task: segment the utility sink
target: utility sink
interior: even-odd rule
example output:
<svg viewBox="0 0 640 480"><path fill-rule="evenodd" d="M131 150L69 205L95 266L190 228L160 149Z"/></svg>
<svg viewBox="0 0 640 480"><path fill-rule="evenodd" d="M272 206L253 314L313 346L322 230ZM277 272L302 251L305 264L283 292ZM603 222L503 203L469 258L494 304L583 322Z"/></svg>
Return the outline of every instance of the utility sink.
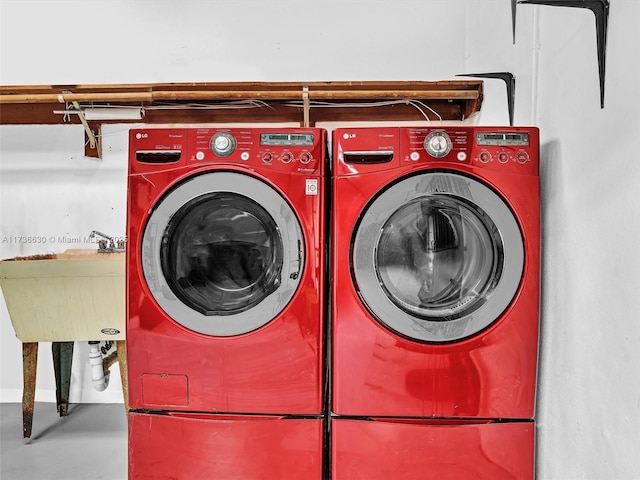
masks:
<svg viewBox="0 0 640 480"><path fill-rule="evenodd" d="M87 249L70 249L61 253L21 257L0 261L0 284L16 335L21 342L43 342L107 340L125 340L125 252L104 253Z"/></svg>

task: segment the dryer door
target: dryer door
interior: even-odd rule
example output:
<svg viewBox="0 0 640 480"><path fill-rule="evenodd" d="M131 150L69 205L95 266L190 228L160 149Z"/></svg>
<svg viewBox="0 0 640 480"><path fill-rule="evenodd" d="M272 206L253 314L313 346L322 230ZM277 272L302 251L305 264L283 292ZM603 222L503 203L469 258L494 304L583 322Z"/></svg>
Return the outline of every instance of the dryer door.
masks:
<svg viewBox="0 0 640 480"><path fill-rule="evenodd" d="M517 221L506 203L490 188L476 180L456 173L430 172L405 178L386 189L371 202L361 216L353 237L352 269L357 289L366 306L383 325L411 339L428 342L450 342L471 336L483 330L499 318L512 301L520 285L524 264L523 240Z"/></svg>
<svg viewBox="0 0 640 480"><path fill-rule="evenodd" d="M289 203L272 187L249 175L220 171L196 176L180 184L161 200L153 211L144 230L141 255L144 276L151 293L162 309L176 322L193 331L214 336L231 336L248 332L267 324L283 310L295 294L302 273L304 256L303 238L300 224Z"/></svg>

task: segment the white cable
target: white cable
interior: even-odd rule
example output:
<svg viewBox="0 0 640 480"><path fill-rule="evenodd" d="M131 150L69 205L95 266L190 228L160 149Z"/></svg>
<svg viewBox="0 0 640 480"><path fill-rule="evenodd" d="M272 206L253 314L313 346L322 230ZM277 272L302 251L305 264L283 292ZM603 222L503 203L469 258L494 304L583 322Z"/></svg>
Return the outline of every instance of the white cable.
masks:
<svg viewBox="0 0 640 480"><path fill-rule="evenodd" d="M431 112L438 117L438 121L442 124L443 120L441 116L433 109L419 100L409 100L408 103L415 107L414 103L416 103L421 106L427 109ZM423 113L427 121L431 122L427 115ZM417 108L422 112L418 107L415 108Z"/></svg>
<svg viewBox="0 0 640 480"><path fill-rule="evenodd" d="M432 121L422 109L421 107L425 108L438 117L438 119L442 124L443 118L433 109L419 100L413 100L405 99L403 100L394 100L360 103L340 103L330 102L314 101L310 102L310 106L317 108L364 108L385 106L400 105L400 104L409 105L417 109L428 123ZM284 103L284 106L296 107L298 108L302 106L300 102L296 101Z"/></svg>

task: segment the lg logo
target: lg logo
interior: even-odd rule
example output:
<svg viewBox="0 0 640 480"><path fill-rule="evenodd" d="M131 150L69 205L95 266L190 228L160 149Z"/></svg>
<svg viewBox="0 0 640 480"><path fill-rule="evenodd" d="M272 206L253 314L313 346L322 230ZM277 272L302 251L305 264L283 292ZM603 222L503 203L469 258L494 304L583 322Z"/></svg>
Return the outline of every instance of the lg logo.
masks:
<svg viewBox="0 0 640 480"><path fill-rule="evenodd" d="M343 136L344 139L352 139L356 138L356 134L354 133L344 133Z"/></svg>
<svg viewBox="0 0 640 480"><path fill-rule="evenodd" d="M136 135L136 139L139 139L148 138L148 134L146 133L137 133Z"/></svg>

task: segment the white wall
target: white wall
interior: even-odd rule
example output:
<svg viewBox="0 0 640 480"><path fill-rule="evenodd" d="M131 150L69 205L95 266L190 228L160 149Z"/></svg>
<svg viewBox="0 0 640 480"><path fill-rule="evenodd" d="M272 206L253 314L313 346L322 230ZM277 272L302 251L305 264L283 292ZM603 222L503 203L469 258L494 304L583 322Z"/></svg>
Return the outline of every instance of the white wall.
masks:
<svg viewBox="0 0 640 480"><path fill-rule="evenodd" d="M102 160L84 158L82 126L4 126L0 128L0 258L59 252L72 248L98 248L96 243L76 244L69 241L87 238L93 229L119 237L125 237L126 185L126 172L127 126L109 125L103 129L105 148ZM16 341L3 297L0 303L0 329L2 348L0 369L1 379L0 401L22 401L21 343ZM123 402L122 389L117 363L111 370L109 389L103 393L97 392L92 386L88 360L89 348L86 342L75 344L70 396L71 402ZM50 342L39 346L36 401L55 401L55 383ZM45 244L34 244L13 240L18 236L46 238Z"/></svg>
<svg viewBox="0 0 640 480"><path fill-rule="evenodd" d="M511 39L510 3L505 0L414 0L236 1L203 2L47 1L3 0L0 6L0 81L3 85L207 81L440 80L462 73L510 71L517 76L515 123L540 126L542 143L543 277L541 363L538 402L538 477L546 479L640 479L636 450L640 443L640 325L636 312L640 311L640 213L640 166L636 145L640 130L640 101L634 96L640 76L638 20L640 1L612 0L609 29L605 110L600 110L593 15L588 10L519 5L516 44ZM103 161L83 158L82 130L76 127L1 126L0 130L1 235L21 234L84 235L96 228L119 236L125 229L126 126L105 126ZM21 390L20 353L4 304L0 303L1 401L18 401ZM117 381L104 393L92 392L84 350L75 357L71 401L122 401ZM476 124L508 124L504 83L497 80L487 80L483 108ZM48 344L41 347L37 400L53 401L55 394ZM2 257L44 252L25 245L0 245ZM47 245L47 250L62 251L67 245ZM42 42L32 41L33 32L40 32Z"/></svg>
<svg viewBox="0 0 640 480"><path fill-rule="evenodd" d="M543 133L543 161L541 175L543 198L543 282L541 368L538 402L540 467L544 478L640 479L640 463L637 452L640 444L640 324L638 317L640 310L640 197L640 167L637 144L640 133L638 86L640 75L640 37L637 22L640 17L640 1L612 0L608 38L605 110L600 110L593 15L585 10L539 8L537 46L539 67L537 79L537 121Z"/></svg>

